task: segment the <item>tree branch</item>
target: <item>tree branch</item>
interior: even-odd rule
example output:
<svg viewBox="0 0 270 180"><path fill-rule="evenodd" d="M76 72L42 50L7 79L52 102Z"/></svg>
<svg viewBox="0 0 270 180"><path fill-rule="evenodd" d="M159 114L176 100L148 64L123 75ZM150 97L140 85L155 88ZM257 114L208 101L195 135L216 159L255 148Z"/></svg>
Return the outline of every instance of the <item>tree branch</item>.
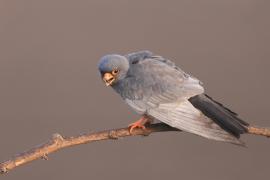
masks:
<svg viewBox="0 0 270 180"><path fill-rule="evenodd" d="M2 174L6 173L15 168L40 158L48 161L48 154L58 151L64 148L71 147L77 145L89 143L97 141L112 139L117 139L121 137L134 136L140 135L147 136L154 132L175 131L179 131L179 130L171 127L163 123L159 123L155 124L147 125L145 130L139 129L135 129L130 133L128 128L124 128L109 130L93 133L85 134L74 137L64 137L59 134L54 134L51 139L47 142L31 149L23 153L17 155L9 160L4 162L0 164L0 173Z"/></svg>
<svg viewBox="0 0 270 180"><path fill-rule="evenodd" d="M248 133L251 134L263 136L270 138L270 129L266 128L251 126L250 126L246 129L248 129Z"/></svg>
<svg viewBox="0 0 270 180"><path fill-rule="evenodd" d="M4 162L0 164L0 175L8 172L19 166L26 164L37 159L41 159L48 160L48 154L58 151L64 148L71 147L77 145L89 143L97 141L113 139L117 139L121 137L134 136L140 135L147 136L154 132L177 131L181 131L171 127L163 123L157 123L155 124L147 125L145 130L139 129L134 129L131 135L128 128L124 128L109 130L93 133L85 134L74 137L64 137L59 134L54 134L51 139L45 143L31 149L23 153L17 155L9 160ZM247 128L249 134L259 135L263 136L270 137L270 129L255 127L251 126Z"/></svg>

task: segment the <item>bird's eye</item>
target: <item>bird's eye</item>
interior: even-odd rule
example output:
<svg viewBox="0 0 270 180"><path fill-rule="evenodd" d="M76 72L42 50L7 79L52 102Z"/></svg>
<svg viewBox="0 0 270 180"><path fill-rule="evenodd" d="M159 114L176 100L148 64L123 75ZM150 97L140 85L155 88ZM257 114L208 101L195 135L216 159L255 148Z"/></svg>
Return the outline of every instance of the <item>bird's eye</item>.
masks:
<svg viewBox="0 0 270 180"><path fill-rule="evenodd" d="M115 75L119 73L119 71L120 70L116 69L112 71L112 75Z"/></svg>

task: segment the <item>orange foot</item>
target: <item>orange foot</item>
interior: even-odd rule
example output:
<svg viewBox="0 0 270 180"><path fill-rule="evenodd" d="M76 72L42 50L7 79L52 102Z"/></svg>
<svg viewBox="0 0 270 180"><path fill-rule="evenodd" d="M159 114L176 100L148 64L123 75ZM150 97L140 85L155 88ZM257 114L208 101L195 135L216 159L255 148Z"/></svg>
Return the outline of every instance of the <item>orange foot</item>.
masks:
<svg viewBox="0 0 270 180"><path fill-rule="evenodd" d="M142 118L137 121L133 123L128 126L129 128L129 132L132 133L132 131L136 128L140 128L144 130L146 129L145 124L149 123L152 121L145 116L142 117Z"/></svg>

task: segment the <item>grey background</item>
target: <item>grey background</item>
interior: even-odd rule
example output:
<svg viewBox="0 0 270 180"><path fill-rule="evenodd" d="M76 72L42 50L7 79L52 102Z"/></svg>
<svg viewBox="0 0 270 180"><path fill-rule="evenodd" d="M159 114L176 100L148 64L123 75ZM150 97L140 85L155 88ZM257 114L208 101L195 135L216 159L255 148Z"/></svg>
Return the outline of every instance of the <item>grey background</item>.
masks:
<svg viewBox="0 0 270 180"><path fill-rule="evenodd" d="M147 49L175 61L181 68L202 80L209 94L239 113L241 117L252 124L270 127L269 116L269 92L270 88L269 75L270 41L269 0L183 0L168 1L154 0L150 1L140 0L91 1L83 0L49 0L45 1L29 0L0 0L0 132L0 160L2 161L17 153L21 152L47 140L55 132L68 136L92 131L125 126L140 117L127 107L116 94L102 83L96 68L100 57L108 53L125 53ZM248 149L228 144L218 143L185 133L159 133L146 138L136 137L90 144L67 149L49 156L49 161L36 161L20 168L1 178L10 180L19 179L66 179L161 179L199 179L240 180L269 179L270 140L262 137L244 135L242 139L247 142Z"/></svg>

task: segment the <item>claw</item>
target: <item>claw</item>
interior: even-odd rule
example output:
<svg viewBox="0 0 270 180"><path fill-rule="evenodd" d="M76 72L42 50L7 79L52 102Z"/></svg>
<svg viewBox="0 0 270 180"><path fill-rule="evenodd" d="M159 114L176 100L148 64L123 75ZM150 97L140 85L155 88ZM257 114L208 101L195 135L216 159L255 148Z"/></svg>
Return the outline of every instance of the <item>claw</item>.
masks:
<svg viewBox="0 0 270 180"><path fill-rule="evenodd" d="M142 118L137 121L133 123L128 126L129 127L129 131L132 135L133 130L136 128L140 128L144 130L146 129L145 124L149 122L149 119L147 117L143 116Z"/></svg>
<svg viewBox="0 0 270 180"><path fill-rule="evenodd" d="M140 124L136 122L129 125L129 131L132 135L133 130L136 128L140 128L145 130L147 128L145 126Z"/></svg>

